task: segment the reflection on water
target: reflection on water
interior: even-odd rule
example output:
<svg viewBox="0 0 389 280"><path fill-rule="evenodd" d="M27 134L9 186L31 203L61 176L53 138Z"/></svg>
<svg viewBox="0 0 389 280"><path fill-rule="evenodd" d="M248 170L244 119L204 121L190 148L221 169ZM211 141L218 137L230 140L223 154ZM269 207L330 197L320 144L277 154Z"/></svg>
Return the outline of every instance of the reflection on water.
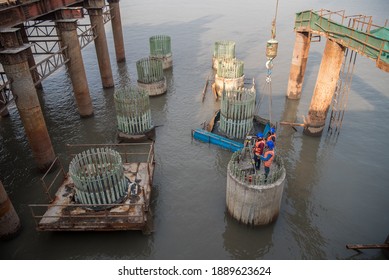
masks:
<svg viewBox="0 0 389 280"><path fill-rule="evenodd" d="M149 54L148 37L158 34L167 34L172 38L173 69L166 71L169 91L164 95L151 98L150 103L153 121L156 126L156 167L154 177L155 190L153 195L154 233L145 237L139 232L91 233L59 233L37 232L27 204L42 202L45 198L23 128L15 106L10 108L10 118L0 120L0 157L1 179L22 222L23 230L17 238L1 243L0 258L5 259L342 259L383 259L381 251L372 250L356 256L344 246L349 243L382 243L389 232L388 175L386 166L389 156L387 146L388 130L382 128L389 113L387 85L388 74L376 69L372 61L362 58L357 62L347 110L341 132L335 141L304 136L301 127L278 126L277 152L283 156L287 172L287 179L278 220L269 226L254 228L239 224L228 215L225 204L226 170L231 152L191 139L191 131L210 118L220 105L211 94L207 94L203 103L201 96L205 81L211 71L211 61L214 42L220 40L235 40L237 57L245 62L245 75L255 78L259 94L264 96L259 115L268 117L268 95L263 91L266 74L264 63L265 43L269 36L273 6L269 1L249 0L245 2L199 1L170 0L163 4L149 1L120 1L126 52L126 63L116 63L110 27L106 29L116 89L136 82L137 77L135 61ZM65 144L98 143L115 143L117 130L113 97L114 89L102 89L94 48L92 44L82 50L94 111L94 117L83 119L79 117L66 71L62 69L44 81L42 90L38 91L50 136L56 153L61 159L65 159ZM324 8L321 0L280 3L277 25L278 53L273 70L273 97L272 118L276 121L302 122L302 117L308 110L325 41L311 45L301 101L287 101L285 97L294 42L293 25L294 13L303 10ZM326 3L328 9L345 9L348 14L370 13L377 22L383 22L389 3L384 0L366 3L361 0L351 2L342 0Z"/></svg>
<svg viewBox="0 0 389 280"><path fill-rule="evenodd" d="M273 245L273 234L274 226L273 224L266 226L252 227L244 225L239 223L229 215L226 212L226 226L225 231L223 234L224 243L224 247L230 254L230 259L241 259L245 260L260 259L264 259L267 253L269 253L270 249Z"/></svg>

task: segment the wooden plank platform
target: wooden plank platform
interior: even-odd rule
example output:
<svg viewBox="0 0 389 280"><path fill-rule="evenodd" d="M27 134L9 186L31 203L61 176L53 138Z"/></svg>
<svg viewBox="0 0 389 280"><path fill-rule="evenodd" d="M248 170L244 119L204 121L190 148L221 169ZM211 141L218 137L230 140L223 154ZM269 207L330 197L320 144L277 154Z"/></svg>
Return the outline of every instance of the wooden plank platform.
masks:
<svg viewBox="0 0 389 280"><path fill-rule="evenodd" d="M152 189L152 181L154 170L154 163L123 163L124 174L130 181L129 187L126 195L121 202L113 204L91 205L80 204L75 201L75 189L72 179L67 175L55 195L54 201L49 204L36 204L30 205L33 215L37 222L37 230L44 231L106 231L129 230L141 230L145 232L149 231L148 227L150 222L149 206ZM135 194L131 194L131 186L133 182L137 182L137 186ZM38 214L44 211L44 214Z"/></svg>

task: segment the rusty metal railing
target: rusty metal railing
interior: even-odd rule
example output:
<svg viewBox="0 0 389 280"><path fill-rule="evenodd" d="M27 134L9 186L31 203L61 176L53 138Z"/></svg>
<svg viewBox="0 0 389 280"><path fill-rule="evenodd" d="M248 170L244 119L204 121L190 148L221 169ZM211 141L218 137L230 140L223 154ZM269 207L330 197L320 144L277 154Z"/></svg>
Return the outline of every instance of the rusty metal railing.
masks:
<svg viewBox="0 0 389 280"><path fill-rule="evenodd" d="M125 227L127 223L131 223L135 222L143 225L146 221L146 216L144 204L138 203L104 204L93 205L89 204L75 204L29 204L30 211L34 219L35 223L37 229L47 227L52 229L64 227L68 229L70 225L74 229L81 226L84 230L89 229L100 229L106 225L113 223L115 221L123 222ZM98 211L87 211L92 207L99 207L102 209ZM103 224L105 220L107 224ZM58 210L56 212L52 210Z"/></svg>

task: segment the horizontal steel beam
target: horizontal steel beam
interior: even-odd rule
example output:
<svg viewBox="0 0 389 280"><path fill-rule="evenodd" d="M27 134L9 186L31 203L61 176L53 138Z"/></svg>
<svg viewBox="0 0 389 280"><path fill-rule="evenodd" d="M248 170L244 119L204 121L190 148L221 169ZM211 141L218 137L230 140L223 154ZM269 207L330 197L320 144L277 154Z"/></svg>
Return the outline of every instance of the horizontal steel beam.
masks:
<svg viewBox="0 0 389 280"><path fill-rule="evenodd" d="M13 6L13 5L0 9L0 28L9 28L23 23L26 21L33 20L40 17L51 13L57 10L70 6L78 4L83 7L83 0L36 0L30 2L19 5Z"/></svg>

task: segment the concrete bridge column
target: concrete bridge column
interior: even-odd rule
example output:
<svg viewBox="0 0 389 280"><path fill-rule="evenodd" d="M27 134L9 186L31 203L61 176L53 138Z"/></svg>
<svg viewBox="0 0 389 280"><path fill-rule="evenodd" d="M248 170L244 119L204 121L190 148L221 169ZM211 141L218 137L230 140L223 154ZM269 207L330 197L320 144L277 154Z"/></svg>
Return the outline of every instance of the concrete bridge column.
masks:
<svg viewBox="0 0 389 280"><path fill-rule="evenodd" d="M0 239L8 239L14 237L19 231L21 227L20 220L7 194L1 181L0 182Z"/></svg>
<svg viewBox="0 0 389 280"><path fill-rule="evenodd" d="M327 40L318 75L307 118L305 123L304 134L312 136L321 136L322 133L325 126L326 116L338 81L344 55L344 47L329 39Z"/></svg>
<svg viewBox="0 0 389 280"><path fill-rule="evenodd" d="M69 74L72 82L74 94L78 108L79 113L81 117L88 117L93 115L92 101L90 96L88 84L81 52L81 48L79 42L77 34L77 19L66 19L64 20L57 20L56 23L57 28L59 31L62 46L67 46L67 53L69 58L69 62L67 64Z"/></svg>
<svg viewBox="0 0 389 280"><path fill-rule="evenodd" d="M105 0L84 0L85 8L87 8L91 23L92 26L95 26L95 31L97 36L94 41L95 43L96 52L103 86L105 88L109 88L114 86L114 84L111 66L106 37L104 26L103 17L103 8L105 4Z"/></svg>
<svg viewBox="0 0 389 280"><path fill-rule="evenodd" d="M290 99L300 99L301 95L304 78L308 57L310 47L311 37L309 32L296 32L296 36L290 72L288 84L287 97Z"/></svg>
<svg viewBox="0 0 389 280"><path fill-rule="evenodd" d="M29 44L29 40L25 29L24 26L24 24L21 24L16 27L19 28L20 28L21 37L24 44ZM31 72L31 73L35 86L37 89L41 89L43 88L41 82L38 82L40 78L39 79L39 75L37 71L36 71ZM30 48L26 51L28 51L28 59L29 67L31 68L36 65L36 64L31 48Z"/></svg>
<svg viewBox="0 0 389 280"><path fill-rule="evenodd" d="M41 171L45 171L55 159L55 155L46 126L33 80L30 71L28 61L28 53L29 45L23 44L20 33L19 28L1 29L0 36L0 41L4 48L0 53L0 62L3 66L6 75L8 80L12 81L12 91L15 98L15 103L17 107L34 157L38 167Z"/></svg>
<svg viewBox="0 0 389 280"><path fill-rule="evenodd" d="M126 60L125 55L125 50L124 45L122 28L121 19L120 8L119 4L120 0L108 0L108 1L110 8L111 22L113 34L115 49L116 58L117 62L122 62Z"/></svg>

